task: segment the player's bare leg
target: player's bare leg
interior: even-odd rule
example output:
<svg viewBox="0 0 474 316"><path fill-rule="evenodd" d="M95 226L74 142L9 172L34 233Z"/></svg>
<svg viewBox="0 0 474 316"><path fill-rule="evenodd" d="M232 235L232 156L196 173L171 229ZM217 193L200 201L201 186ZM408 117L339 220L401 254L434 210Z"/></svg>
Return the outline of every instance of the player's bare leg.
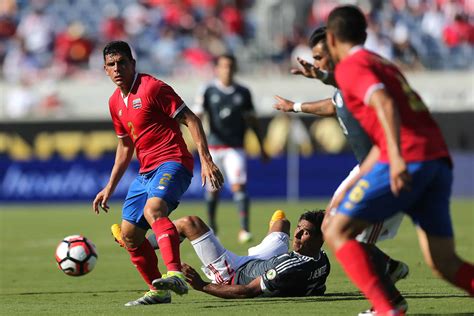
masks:
<svg viewBox="0 0 474 316"><path fill-rule="evenodd" d="M200 237L209 231L210 229L206 224L200 217L196 216L186 216L174 221L180 235L185 237L191 241L192 241Z"/></svg>
<svg viewBox="0 0 474 316"><path fill-rule="evenodd" d="M331 249L349 277L352 281L365 295L371 302L377 312L400 311L405 311L407 307L406 302L400 294L386 274L382 273L376 253L371 253L371 249L366 245L355 240L356 236L367 227L371 224L362 220L355 219L340 213L336 213L328 223L324 231L324 239Z"/></svg>
<svg viewBox="0 0 474 316"><path fill-rule="evenodd" d="M233 199L236 204L240 220L240 225L241 229L239 233L238 240L242 243L246 243L252 240L252 236L249 229L249 199L246 190L245 184L232 184L231 189L233 193Z"/></svg>
<svg viewBox="0 0 474 316"><path fill-rule="evenodd" d="M163 260L167 268L166 278L156 278L151 284L156 288L162 290L171 290L180 295L188 293L188 288L186 284L184 276L181 271L181 264L179 248L180 241L179 238L179 234L174 224L168 217L168 206L165 200L157 197L153 197L148 199L144 209L144 215L156 236L157 243L158 243Z"/></svg>
<svg viewBox="0 0 474 316"><path fill-rule="evenodd" d="M439 237L426 234L424 230L417 226L417 232L421 249L425 260L428 265L432 270L434 274L440 277L456 286L461 288L468 292L472 296L474 296L474 266L471 264L462 260L455 252L455 246L453 238Z"/></svg>

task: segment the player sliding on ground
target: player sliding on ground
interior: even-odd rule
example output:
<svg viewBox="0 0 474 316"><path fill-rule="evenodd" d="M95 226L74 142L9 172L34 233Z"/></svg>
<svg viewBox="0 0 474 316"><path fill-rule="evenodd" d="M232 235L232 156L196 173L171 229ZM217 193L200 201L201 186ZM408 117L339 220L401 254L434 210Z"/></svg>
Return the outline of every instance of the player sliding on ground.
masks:
<svg viewBox="0 0 474 316"><path fill-rule="evenodd" d="M129 45L121 41L114 41L106 45L103 51L104 70L117 87L109 101L109 107L118 141L115 161L108 184L96 197L93 202L93 209L98 215L99 207L106 213L109 209L107 202L127 168L135 150L140 166L139 174L130 186L123 208L121 230L122 238L132 262L150 289L143 297L125 304L127 306L167 303L171 301L170 289L178 294L185 294L188 290L181 268L179 245L179 234L168 216L178 205L181 197L187 189L191 181L193 169L193 159L187 148L179 128L180 123L187 126L196 144L201 162L201 174L203 186L208 180L214 189L219 189L223 183L223 177L218 168L213 162L207 147L207 143L200 120L187 107L183 101L169 85L149 75L135 72L135 63ZM156 235L163 259L168 271L164 279L160 273L156 254L145 235L150 227Z"/></svg>
<svg viewBox="0 0 474 316"><path fill-rule="evenodd" d="M315 296L324 295L326 288L325 282L330 271L330 264L326 254L321 248L323 243L321 226L324 216L324 211L307 211L301 215L293 235L293 251L289 252L290 224L282 210L276 210L270 220L268 234L259 245L248 249L248 256L239 256L224 248L213 232L199 217L191 216L180 218L174 222L182 238L189 239L203 265L202 269L211 282L205 282L193 268L183 263L183 271L187 280L194 289L222 298L250 298L262 295L269 296ZM121 246L120 234L114 229L114 236Z"/></svg>

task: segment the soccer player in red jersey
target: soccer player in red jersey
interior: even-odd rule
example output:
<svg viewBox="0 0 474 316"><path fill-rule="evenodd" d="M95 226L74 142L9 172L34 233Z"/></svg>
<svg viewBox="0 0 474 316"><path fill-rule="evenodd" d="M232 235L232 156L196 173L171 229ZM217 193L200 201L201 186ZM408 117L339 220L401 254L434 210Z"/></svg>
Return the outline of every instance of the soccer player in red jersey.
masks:
<svg viewBox="0 0 474 316"><path fill-rule="evenodd" d="M191 181L193 168L193 159L187 148L179 128L179 123L187 126L196 144L201 162L202 186L209 180L212 188L219 189L223 183L223 177L218 168L213 162L207 146L207 141L199 118L190 111L180 97L165 83L149 75L135 72L135 63L129 45L121 40L107 43L103 51L105 72L118 87L109 100L109 107L115 131L119 139L117 148L115 161L108 184L98 193L93 202L93 209L98 215L100 206L106 213L109 208L107 204L109 199L130 162L135 151L140 164L139 174L130 186L122 211L122 239L133 263L150 289L143 297L125 304L127 306L167 303L171 301L170 289L179 294L185 294L188 290L181 268L178 232L168 216L178 205L181 197L187 189ZM158 270L156 254L145 235L150 227L155 234L163 259L168 271L165 277Z"/></svg>
<svg viewBox="0 0 474 316"><path fill-rule="evenodd" d="M327 42L332 58L336 63L335 78L348 108L370 137L374 146L362 165L359 174L338 197L336 203L336 212L325 230L325 239L350 278L372 303L376 314L402 315L406 310L406 302L397 301L398 293L385 284L363 245L354 240L355 236L372 223L383 220L402 210L411 217L416 226L420 244L425 260L436 275L474 295L474 266L460 258L455 251L449 204L452 180L452 161L440 130L420 97L410 86L398 68L378 55L365 50L362 46L366 38L366 21L360 10L354 6L343 6L335 9L329 15L327 26Z"/></svg>

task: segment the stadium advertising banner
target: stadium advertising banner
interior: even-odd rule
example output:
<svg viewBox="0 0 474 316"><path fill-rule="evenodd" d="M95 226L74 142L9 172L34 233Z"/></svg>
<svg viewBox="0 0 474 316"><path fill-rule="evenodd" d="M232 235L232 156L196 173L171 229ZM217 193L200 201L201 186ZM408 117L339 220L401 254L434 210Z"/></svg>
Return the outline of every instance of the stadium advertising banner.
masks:
<svg viewBox="0 0 474 316"><path fill-rule="evenodd" d="M91 201L100 189L107 183L114 160L117 139L109 120L97 122L22 123L2 124L0 131L0 202L45 201ZM254 197L275 198L286 198L289 190L300 196L326 196L330 195L354 164L354 159L349 155L325 155L298 159L297 166L300 171L292 184L288 185L288 160L284 155L275 158L265 164L258 159L249 159L248 164L249 182L248 186L250 194ZM113 199L124 199L129 185L136 175L139 163L134 159L118 186L114 194ZM193 181L184 198L202 198L204 192L201 185L199 160L196 156ZM230 196L229 192L224 192L224 196ZM300 172L306 176L300 177Z"/></svg>
<svg viewBox="0 0 474 316"><path fill-rule="evenodd" d="M113 165L117 140L110 121L94 121L90 122L44 122L0 123L0 202L75 201L91 201L107 182ZM336 154L325 154L315 145L312 154L302 156L283 153L278 154L267 163L263 163L256 157L248 159L248 191L253 198L309 198L330 196L356 163L351 153L347 151ZM464 133L458 138L453 133L457 128L445 128L448 143L453 150L453 157L455 163L453 193L458 196L474 196L474 185L472 179L474 172L474 155L470 145L473 140ZM114 192L113 199L124 199L129 186L138 172L138 162L134 159ZM204 192L201 185L199 160L196 156L193 180L183 199L201 199ZM224 190L223 197L230 197L228 190ZM469 149L461 150L466 144ZM268 119L263 125L268 126Z"/></svg>

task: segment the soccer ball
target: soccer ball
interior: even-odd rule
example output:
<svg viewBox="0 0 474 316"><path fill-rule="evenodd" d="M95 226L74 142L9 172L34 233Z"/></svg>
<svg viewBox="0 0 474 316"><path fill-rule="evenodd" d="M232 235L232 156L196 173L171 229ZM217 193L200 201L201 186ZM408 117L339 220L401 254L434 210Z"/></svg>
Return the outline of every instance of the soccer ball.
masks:
<svg viewBox="0 0 474 316"><path fill-rule="evenodd" d="M58 266L65 274L72 276L82 276L92 271L96 263L98 256L95 245L85 237L80 235L72 235L64 238L59 244L56 249L56 253L55 255Z"/></svg>

